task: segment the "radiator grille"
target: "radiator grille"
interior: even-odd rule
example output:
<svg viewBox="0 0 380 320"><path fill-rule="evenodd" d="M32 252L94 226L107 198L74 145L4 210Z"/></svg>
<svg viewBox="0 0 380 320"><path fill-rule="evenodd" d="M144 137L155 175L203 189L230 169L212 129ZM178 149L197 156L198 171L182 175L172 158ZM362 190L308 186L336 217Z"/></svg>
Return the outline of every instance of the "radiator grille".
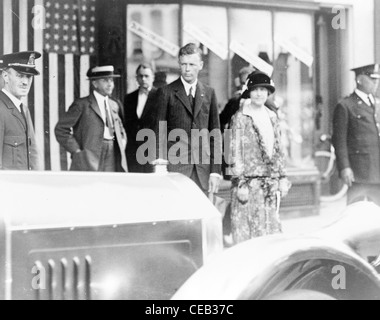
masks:
<svg viewBox="0 0 380 320"><path fill-rule="evenodd" d="M39 279L38 288L35 289L35 296L36 300L91 300L91 284L92 262L91 257L88 256L83 258L76 257L70 260L63 258L59 261L51 259L45 262L37 261L34 264L35 269L38 270Z"/></svg>

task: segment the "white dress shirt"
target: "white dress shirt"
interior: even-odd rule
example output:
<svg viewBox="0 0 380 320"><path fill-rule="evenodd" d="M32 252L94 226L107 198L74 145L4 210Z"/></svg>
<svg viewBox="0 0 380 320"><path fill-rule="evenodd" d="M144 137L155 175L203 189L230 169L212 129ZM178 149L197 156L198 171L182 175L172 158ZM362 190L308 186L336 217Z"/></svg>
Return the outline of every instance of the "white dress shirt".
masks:
<svg viewBox="0 0 380 320"><path fill-rule="evenodd" d="M375 104L374 99L372 95L369 95L358 89L356 89L355 92L368 106L371 106L371 102L373 104Z"/></svg>
<svg viewBox="0 0 380 320"><path fill-rule="evenodd" d="M111 140L115 137L113 137L111 136L108 129L106 125L106 113L107 111L105 107L105 102L107 105L108 111L111 118L112 120L112 116L110 112L109 100L108 96L104 96L100 94L96 91L94 89L94 92L93 92L97 102L105 125L104 128L104 139Z"/></svg>
<svg viewBox="0 0 380 320"><path fill-rule="evenodd" d="M197 86L198 80L197 80L192 84L190 84L184 80L184 79L181 75L181 80L184 86L186 93L187 96L189 96L190 92L190 88L192 88L192 94L193 98L195 98Z"/></svg>
<svg viewBox="0 0 380 320"><path fill-rule="evenodd" d="M143 113L148 99L149 93L151 90L151 88L150 88L146 90L144 89L139 89L138 98L137 110L136 110L138 118L140 119Z"/></svg>
<svg viewBox="0 0 380 320"><path fill-rule="evenodd" d="M5 89L3 87L2 91L5 95L6 94L16 107L21 114L21 107L22 101L17 98Z"/></svg>

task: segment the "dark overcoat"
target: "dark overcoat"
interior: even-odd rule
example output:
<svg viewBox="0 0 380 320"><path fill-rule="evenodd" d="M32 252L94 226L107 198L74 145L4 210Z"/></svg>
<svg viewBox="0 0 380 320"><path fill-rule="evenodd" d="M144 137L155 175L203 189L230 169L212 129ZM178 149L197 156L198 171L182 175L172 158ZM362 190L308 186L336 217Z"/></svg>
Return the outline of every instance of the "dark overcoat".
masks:
<svg viewBox="0 0 380 320"><path fill-rule="evenodd" d="M351 168L354 172L356 183L367 184L380 184L380 116L379 112L380 108L380 102L376 100L376 108L372 106L368 106L355 92L352 95L342 100L337 106L334 113L333 130L334 128L333 139L333 143L336 150L338 168L340 172L344 169Z"/></svg>
<svg viewBox="0 0 380 320"><path fill-rule="evenodd" d="M69 109L67 113L61 118L55 129L56 138L66 151L72 154L72 160L71 171L98 171L99 167L103 144L105 124L95 97L92 93L90 96L76 100ZM116 101L109 99L110 108L115 127L116 141L115 145L116 155L116 168L118 172L123 172L127 171L125 156L125 142L127 139L121 118L119 116L120 106ZM76 154L77 149L82 151Z"/></svg>
<svg viewBox="0 0 380 320"><path fill-rule="evenodd" d="M145 141L137 141L137 135L140 130L146 129L155 130L155 123L157 115L156 111L157 99L157 88L152 88L148 95L148 98L143 112L140 118L138 117L137 113L139 90L133 92L125 96L124 103L124 126L126 130L128 138L128 147L126 151L129 171L132 172L136 172L147 173L153 170L149 162L156 159L146 157L148 162L144 165L141 165L137 160L137 152L142 145L145 144ZM154 142L152 147L155 147Z"/></svg>
<svg viewBox="0 0 380 320"><path fill-rule="evenodd" d="M156 136L159 137L157 145L158 147L158 157L169 159L169 165L168 170L171 172L178 172L190 177L194 169L196 170L203 189L208 190L210 174L213 173L221 174L222 152L222 148L219 115L216 96L214 90L198 81L195 98L194 111L186 94L184 86L180 78L171 84L159 89L157 110L158 114L156 124ZM205 139L200 139L201 135ZM166 128L167 132L163 129Z"/></svg>

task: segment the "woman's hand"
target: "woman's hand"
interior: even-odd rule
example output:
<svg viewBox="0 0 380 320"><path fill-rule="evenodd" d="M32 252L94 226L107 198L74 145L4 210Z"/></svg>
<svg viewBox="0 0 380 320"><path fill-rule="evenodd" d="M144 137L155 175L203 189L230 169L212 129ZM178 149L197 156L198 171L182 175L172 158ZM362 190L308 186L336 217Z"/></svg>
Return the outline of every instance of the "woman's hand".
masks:
<svg viewBox="0 0 380 320"><path fill-rule="evenodd" d="M244 206L249 200L249 187L247 183L245 182L239 184L237 193L237 197L240 203L242 203Z"/></svg>

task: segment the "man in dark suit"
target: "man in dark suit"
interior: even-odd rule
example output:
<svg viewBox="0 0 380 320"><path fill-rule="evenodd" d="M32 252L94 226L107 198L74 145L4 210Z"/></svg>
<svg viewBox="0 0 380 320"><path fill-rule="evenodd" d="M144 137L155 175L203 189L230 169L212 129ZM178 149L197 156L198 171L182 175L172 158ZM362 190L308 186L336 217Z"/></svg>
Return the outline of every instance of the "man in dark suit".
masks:
<svg viewBox="0 0 380 320"><path fill-rule="evenodd" d="M338 167L340 171L342 179L349 186L348 199L349 204L366 199L371 200L380 205L380 102L375 96L378 87L380 76L380 66L377 64L352 69L356 74L356 78L357 88L352 95L342 100L337 106L335 110L333 127L334 127L333 141L336 151Z"/></svg>
<svg viewBox="0 0 380 320"><path fill-rule="evenodd" d="M91 69L87 74L88 78L92 81L93 91L90 96L76 100L65 115L61 119L57 125L55 131L56 137L58 141L68 152L72 154L72 160L71 171L127 172L128 171L125 153L126 142L127 140L125 131L120 116L119 118L120 108L118 103L110 98L114 88L114 78L121 77L114 74L114 70L113 66L104 66Z"/></svg>
<svg viewBox="0 0 380 320"><path fill-rule="evenodd" d="M158 114L156 126L156 131L158 139L158 156L169 161L168 171L181 173L191 178L201 189L205 193L217 193L220 184L222 156L220 124L216 95L214 90L198 81L198 76L203 67L202 51L194 44L189 44L180 49L179 58L181 77L171 84L160 89L158 93ZM200 140L199 135L204 137Z"/></svg>
<svg viewBox="0 0 380 320"><path fill-rule="evenodd" d="M28 107L22 103L21 99L28 95L33 81L33 77L39 75L35 65L35 60L41 57L41 54L37 52L18 52L0 57L1 86L3 86L0 92L0 170L42 170L43 167L40 155L37 149L32 121Z"/></svg>
<svg viewBox="0 0 380 320"><path fill-rule="evenodd" d="M137 141L137 135L140 130L147 129L155 130L154 129L156 117L157 89L153 87L154 75L152 67L147 64L141 64L137 69L136 74L136 78L139 85L139 89L127 95L126 96L124 102L124 122L128 138L128 147L126 151L129 170L130 172L143 173L149 173L153 172L153 168L146 159L140 148L144 143L143 141Z"/></svg>

